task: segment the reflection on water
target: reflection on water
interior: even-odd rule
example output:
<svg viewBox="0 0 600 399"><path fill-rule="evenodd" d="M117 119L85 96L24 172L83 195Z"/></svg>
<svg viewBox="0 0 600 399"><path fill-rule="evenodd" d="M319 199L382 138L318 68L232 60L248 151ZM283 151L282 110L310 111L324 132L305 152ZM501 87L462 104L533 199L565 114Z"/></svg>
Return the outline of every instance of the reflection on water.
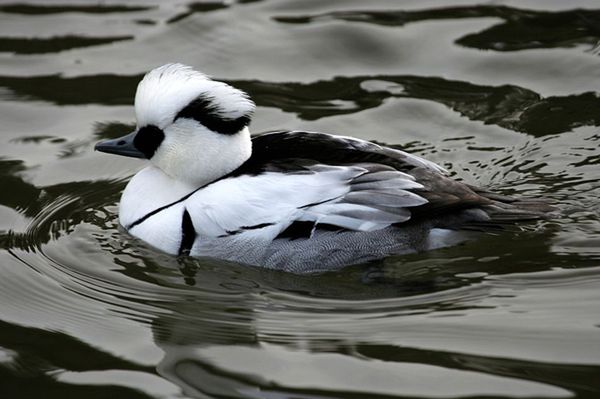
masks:
<svg viewBox="0 0 600 399"><path fill-rule="evenodd" d="M42 15L66 13L88 13L93 14L116 13L121 13L145 11L153 7L139 6L115 5L91 4L75 4L71 5L61 4L40 4L14 3L10 4L0 5L0 12L11 14L38 15Z"/></svg>
<svg viewBox="0 0 600 399"><path fill-rule="evenodd" d="M0 389L6 397L178 398L231 397L237 398L544 397L596 398L599 394L600 353L598 307L600 296L599 140L598 57L592 49L599 39L600 12L583 0L568 3L532 1L518 8L504 3L473 6L379 0L375 2L260 1L167 3L141 0L130 3L60 2L0 4L0 111L3 120L0 159ZM156 251L123 232L117 224L117 203L128 178L142 166L138 161L94 155L93 144L101 139L118 137L134 128L131 105L137 83L148 69L168 61L185 61L250 93L258 106L252 129L297 128L335 132L389 143L443 164L459 179L510 194L551 199L561 211L556 219L490 235L456 247L387 259L317 276L299 276L208 259L175 258Z"/></svg>
<svg viewBox="0 0 600 399"><path fill-rule="evenodd" d="M132 40L132 36L99 37L91 38L86 38L74 36L63 36L41 39L19 38L0 38L0 52L10 52L18 54L31 54L54 53L76 48L112 43L125 40Z"/></svg>
<svg viewBox="0 0 600 399"><path fill-rule="evenodd" d="M503 6L464 6L412 11L336 11L308 16L275 16L278 22L302 24L330 20L340 20L352 22L361 22L387 26L401 26L411 23L433 20L475 18L493 17L503 19L502 23L494 25L480 32L466 35L457 40L456 44L479 49L501 51L513 51L542 48L569 47L581 44L595 45L600 39L600 11L579 9L554 12L540 11Z"/></svg>
<svg viewBox="0 0 600 399"><path fill-rule="evenodd" d="M388 98L407 98L428 100L442 104L470 119L537 136L565 132L580 126L600 126L600 99L595 92L590 92L562 97L556 96L544 98L531 90L511 85L497 87L476 85L467 82L453 81L432 77L379 75L374 76L338 77L331 80L308 83L277 83L258 81L228 80L230 84L250 93L258 106L276 108L286 112L295 113L303 120L314 120L330 116L355 113L380 106ZM56 76L48 76L20 78L0 76L0 85L11 91L11 97L31 101L42 100L61 105L78 104L128 105L132 103L136 85L144 75L131 76L99 75L87 77L63 78Z"/></svg>

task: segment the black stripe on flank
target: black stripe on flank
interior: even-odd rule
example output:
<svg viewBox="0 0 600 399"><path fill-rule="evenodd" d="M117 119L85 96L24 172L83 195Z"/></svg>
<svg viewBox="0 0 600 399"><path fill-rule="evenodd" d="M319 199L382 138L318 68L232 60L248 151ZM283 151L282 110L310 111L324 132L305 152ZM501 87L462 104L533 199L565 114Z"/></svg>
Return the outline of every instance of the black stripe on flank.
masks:
<svg viewBox="0 0 600 399"><path fill-rule="evenodd" d="M165 136L163 131L156 126L152 125L148 125L140 128L134 138L133 143L136 148L145 155L148 159L152 158L158 148L164 139Z"/></svg>
<svg viewBox="0 0 600 399"><path fill-rule="evenodd" d="M276 223L261 223L263 224L259 224L250 226L242 226L241 229L244 230L249 230L258 229L274 225Z"/></svg>
<svg viewBox="0 0 600 399"><path fill-rule="evenodd" d="M261 223L263 224L259 224L250 226L242 226L237 230L226 230L227 235L222 235L218 237L225 237L229 235L235 235L240 233L244 231L245 230L250 230L259 229L270 226L274 225L276 223Z"/></svg>
<svg viewBox="0 0 600 399"><path fill-rule="evenodd" d="M215 105L214 100L209 97L201 96L191 102L176 115L175 119L184 118L194 119L210 130L223 134L229 135L237 133L250 123L251 117L248 113L236 119L227 119L222 117L219 108Z"/></svg>
<svg viewBox="0 0 600 399"><path fill-rule="evenodd" d="M196 236L196 232L192 221L188 211L184 209L182 220L182 236L179 250L177 255L189 255L191 249L194 243Z"/></svg>

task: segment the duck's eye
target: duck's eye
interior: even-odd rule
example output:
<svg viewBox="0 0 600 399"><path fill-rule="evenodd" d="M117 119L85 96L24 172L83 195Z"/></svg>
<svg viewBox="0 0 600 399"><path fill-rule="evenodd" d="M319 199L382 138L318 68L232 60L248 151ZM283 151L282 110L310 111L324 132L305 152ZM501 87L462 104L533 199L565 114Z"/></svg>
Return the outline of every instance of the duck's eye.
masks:
<svg viewBox="0 0 600 399"><path fill-rule="evenodd" d="M154 155L157 149L163 141L165 136L163 131L156 126L152 125L147 125L139 129L134 139L134 146L141 152L149 159Z"/></svg>

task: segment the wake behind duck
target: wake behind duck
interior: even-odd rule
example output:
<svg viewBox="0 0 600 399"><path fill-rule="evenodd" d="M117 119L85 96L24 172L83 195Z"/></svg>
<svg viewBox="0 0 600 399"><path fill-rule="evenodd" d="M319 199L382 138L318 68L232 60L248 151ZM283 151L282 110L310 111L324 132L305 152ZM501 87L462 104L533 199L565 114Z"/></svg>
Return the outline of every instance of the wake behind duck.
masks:
<svg viewBox="0 0 600 399"><path fill-rule="evenodd" d="M428 250L455 244L468 238L473 232L542 217L547 208L543 203L517 201L451 179L443 168L418 156L358 139L314 132L278 131L251 138L248 128L255 105L244 92L180 64L168 64L150 71L138 85L135 100L137 129L127 136L97 143L96 150L119 155L148 159L151 163L131 179L122 196L119 209L119 222L130 233L162 251L175 255L207 256L248 264L300 273L330 270L387 256Z"/></svg>

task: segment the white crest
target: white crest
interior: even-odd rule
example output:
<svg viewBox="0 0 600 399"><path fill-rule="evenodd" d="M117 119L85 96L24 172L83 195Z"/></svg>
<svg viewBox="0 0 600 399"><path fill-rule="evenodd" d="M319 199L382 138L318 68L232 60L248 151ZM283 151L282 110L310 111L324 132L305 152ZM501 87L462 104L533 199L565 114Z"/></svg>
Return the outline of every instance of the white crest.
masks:
<svg viewBox="0 0 600 399"><path fill-rule="evenodd" d="M204 74L193 69L192 67L176 63L161 66L147 73L139 84L135 95L135 110L138 126L154 125L163 130L174 121L177 114L192 101L201 96L210 101L211 107L218 116L230 120L235 119L252 113L255 107L254 103L248 98L247 94L225 83L213 80Z"/></svg>

